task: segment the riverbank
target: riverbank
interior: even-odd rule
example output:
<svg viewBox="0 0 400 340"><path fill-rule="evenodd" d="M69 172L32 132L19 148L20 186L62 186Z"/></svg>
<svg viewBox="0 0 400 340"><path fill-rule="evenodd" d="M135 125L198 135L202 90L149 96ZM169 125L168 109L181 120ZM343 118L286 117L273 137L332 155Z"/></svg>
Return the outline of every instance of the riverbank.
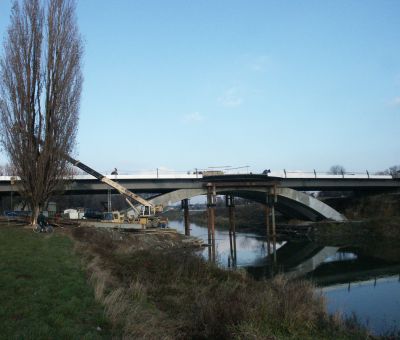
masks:
<svg viewBox="0 0 400 340"><path fill-rule="evenodd" d="M323 222L314 224L310 237L314 242L340 246L356 247L375 257L388 261L400 262L400 216L394 216L392 217L385 217L369 218L358 221L350 221L345 223Z"/></svg>
<svg viewBox="0 0 400 340"><path fill-rule="evenodd" d="M96 299L104 305L107 317L115 328L121 329L125 337L174 339L187 338L204 339L208 338L229 339L304 339L308 338L331 339L368 339L367 333L355 327L351 327L337 317L330 317L326 312L323 297L315 294L312 284L305 282L291 282L279 276L272 280L259 282L252 279L242 271L230 271L221 269L197 256L194 249L181 246L176 234L156 235L133 235L118 237L113 233L86 228L73 229L72 236L77 245L76 250L86 265L90 281L94 288Z"/></svg>
<svg viewBox="0 0 400 340"><path fill-rule="evenodd" d="M8 338L17 336L40 338L52 337L83 338L152 338L175 339L185 338L252 339L364 339L372 337L355 325L327 314L324 299L314 291L314 287L306 281L292 282L279 276L267 281L254 281L242 270L234 271L223 270L196 255L196 251L183 235L172 233L134 234L88 228L56 229L53 234L35 234L31 229L4 227L0 229L1 304L0 326ZM82 264L86 270L87 285Z"/></svg>
<svg viewBox="0 0 400 340"><path fill-rule="evenodd" d="M93 290L87 281L84 269L81 265L79 257L73 250L73 240L59 233L49 234L34 233L31 228L27 229L20 226L6 226L0 225L0 319L1 339L97 339L101 337L107 338L111 337L111 325L104 316L102 305L95 301Z"/></svg>
<svg viewBox="0 0 400 340"><path fill-rule="evenodd" d="M326 203L345 215L349 220L355 220L373 218L388 218L396 216L400 216L400 192L394 192L392 193L385 193L372 195L350 196L346 197L328 198L321 199Z"/></svg>

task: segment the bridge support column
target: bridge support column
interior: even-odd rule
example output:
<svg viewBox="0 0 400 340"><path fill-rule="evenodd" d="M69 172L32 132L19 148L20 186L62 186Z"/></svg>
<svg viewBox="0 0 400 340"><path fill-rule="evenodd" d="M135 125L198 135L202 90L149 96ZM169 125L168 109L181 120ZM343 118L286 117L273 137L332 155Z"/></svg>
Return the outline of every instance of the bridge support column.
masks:
<svg viewBox="0 0 400 340"><path fill-rule="evenodd" d="M232 195L226 195L226 206L228 207L229 213L229 229L230 251L230 258L232 262L232 267L236 268L236 262L237 264L236 257L237 252L236 249L236 240L235 219L235 209L234 196Z"/></svg>
<svg viewBox="0 0 400 340"><path fill-rule="evenodd" d="M272 192L268 191L266 195L266 208L265 206L266 221L267 235L269 236L271 235L270 230L269 216L271 215L272 236L275 237L276 235L275 211L275 204L277 201L277 197L276 188L275 184L272 188Z"/></svg>
<svg viewBox="0 0 400 340"><path fill-rule="evenodd" d="M189 210L189 199L185 199L181 201L181 206L184 211L184 220L185 234L186 236L190 236L190 229Z"/></svg>
<svg viewBox="0 0 400 340"><path fill-rule="evenodd" d="M214 184L208 183L207 186L207 205L208 227L208 231L209 253L209 260L211 261L215 261L215 217L216 195L216 189Z"/></svg>
<svg viewBox="0 0 400 340"><path fill-rule="evenodd" d="M271 208L271 212L272 228L272 236L275 237L276 237L276 230L275 215L275 211L274 204Z"/></svg>
<svg viewBox="0 0 400 340"><path fill-rule="evenodd" d="M112 211L112 202L111 189L108 189L107 192L107 211L110 212Z"/></svg>
<svg viewBox="0 0 400 340"><path fill-rule="evenodd" d="M268 238L270 234L270 209L268 205L266 204L264 207L265 216L265 220L266 232Z"/></svg>

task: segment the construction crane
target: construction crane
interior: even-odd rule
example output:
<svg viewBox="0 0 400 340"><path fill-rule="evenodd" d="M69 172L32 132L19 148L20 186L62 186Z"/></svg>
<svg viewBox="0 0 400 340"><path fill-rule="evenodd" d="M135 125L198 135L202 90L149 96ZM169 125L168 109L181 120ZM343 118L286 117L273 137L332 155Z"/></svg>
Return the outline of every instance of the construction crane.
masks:
<svg viewBox="0 0 400 340"><path fill-rule="evenodd" d="M162 211L162 206L156 206L152 203L148 201L136 194L132 192L118 183L110 179L91 168L80 161L73 158L68 155L64 155L66 160L70 162L73 165L79 168L90 175L94 176L95 178L116 190L125 197L126 200L133 210L134 218L145 217L149 218L153 217L156 212ZM132 203L131 199L137 202L143 206L142 209Z"/></svg>

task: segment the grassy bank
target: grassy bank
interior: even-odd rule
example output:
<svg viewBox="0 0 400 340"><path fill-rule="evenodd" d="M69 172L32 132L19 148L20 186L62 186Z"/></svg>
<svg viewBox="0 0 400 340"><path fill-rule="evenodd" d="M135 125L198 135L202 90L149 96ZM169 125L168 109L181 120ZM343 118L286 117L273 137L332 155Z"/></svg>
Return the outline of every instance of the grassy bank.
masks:
<svg viewBox="0 0 400 340"><path fill-rule="evenodd" d="M396 262L400 261L400 216L387 217L383 217L366 219L359 221L352 221L344 223L337 223L323 222L314 225L313 232L311 236L314 241L323 244L327 244L341 246L354 246L377 258L381 258L388 261Z"/></svg>
<svg viewBox="0 0 400 340"><path fill-rule="evenodd" d="M114 327L122 330L124 336L134 338L164 339L358 339L368 338L365 332L349 328L338 319L327 315L322 297L315 294L312 285L306 282L289 282L282 277L266 282L258 282L251 279L242 272L233 272L220 269L195 255L191 249L176 248L179 243L174 234L162 235L123 235L91 229L79 228L74 230L73 235L78 244L77 249L86 262L90 280L94 287L96 298L105 306L106 314Z"/></svg>
<svg viewBox="0 0 400 340"><path fill-rule="evenodd" d="M58 233L50 234L38 234L29 229L25 229L21 227L0 227L0 339L75 339L79 338L92 339L97 339L103 336L109 338L109 324L105 320L102 306L95 301L93 291L88 284L79 259L73 252L73 243L71 239Z"/></svg>
<svg viewBox="0 0 400 340"><path fill-rule="evenodd" d="M349 219L384 218L388 218L396 216L400 216L400 193L395 192L393 193L387 193L371 195L351 196L343 198L338 198L324 199L323 201L342 213Z"/></svg>
<svg viewBox="0 0 400 340"><path fill-rule="evenodd" d="M182 236L173 233L140 235L96 230L89 228L75 228L67 236L57 231L53 234L37 234L28 229L0 227L0 320L1 338L41 339L45 338L84 339L111 338L183 339L367 339L368 335L357 327L351 327L336 317L330 317L326 312L323 298L315 294L313 286L307 282L289 282L281 276L269 281L258 282L251 279L245 273L222 270L198 257L182 240ZM84 262L86 273L81 269Z"/></svg>

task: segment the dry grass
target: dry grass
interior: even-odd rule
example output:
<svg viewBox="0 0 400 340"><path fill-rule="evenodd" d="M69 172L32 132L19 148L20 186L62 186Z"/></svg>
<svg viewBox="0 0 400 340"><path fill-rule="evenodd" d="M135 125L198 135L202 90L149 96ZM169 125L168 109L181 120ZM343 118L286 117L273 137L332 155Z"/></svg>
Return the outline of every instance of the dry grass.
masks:
<svg viewBox="0 0 400 340"><path fill-rule="evenodd" d="M74 229L73 236L77 242L77 251L83 256L96 297L105 307L106 314L116 329L122 329L122 338L163 339L223 339L330 338L364 338L365 333L354 333L349 337L340 321L331 319L326 315L324 302L321 296L316 296L312 286L305 282L291 282L280 276L269 282L258 282L251 279L241 272L233 272L222 270L198 257L189 249L176 248L180 236L168 235L125 236L121 238L113 233L86 228Z"/></svg>

